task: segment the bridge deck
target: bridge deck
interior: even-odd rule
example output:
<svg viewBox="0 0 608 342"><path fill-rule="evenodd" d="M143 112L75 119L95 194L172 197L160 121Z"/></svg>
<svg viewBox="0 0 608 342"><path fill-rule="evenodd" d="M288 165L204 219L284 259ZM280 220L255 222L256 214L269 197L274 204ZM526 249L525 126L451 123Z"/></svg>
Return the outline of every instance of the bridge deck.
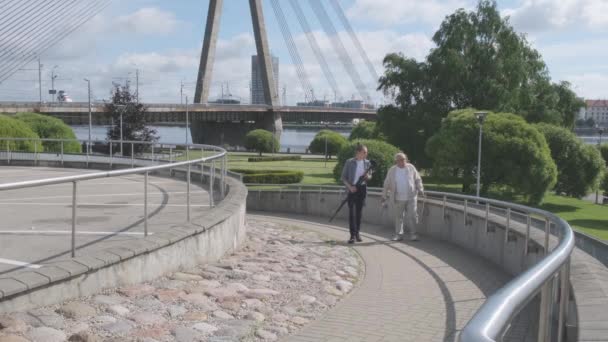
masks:
<svg viewBox="0 0 608 342"><path fill-rule="evenodd" d="M390 233L386 228L364 225L363 242L353 246L365 261L365 275L356 289L345 299L323 317L307 326L297 334L286 338L287 342L343 342L438 341L457 341L458 333L490 294L494 292L510 278L495 266L456 246L430 239L414 242L394 242L389 240ZM265 216L251 215L255 219L263 219L321 232L343 242L348 235L345 222L338 222L335 226L311 217L285 216ZM532 341L536 328L530 325L537 317L535 311L529 308L524 310L515 322L505 341Z"/></svg>

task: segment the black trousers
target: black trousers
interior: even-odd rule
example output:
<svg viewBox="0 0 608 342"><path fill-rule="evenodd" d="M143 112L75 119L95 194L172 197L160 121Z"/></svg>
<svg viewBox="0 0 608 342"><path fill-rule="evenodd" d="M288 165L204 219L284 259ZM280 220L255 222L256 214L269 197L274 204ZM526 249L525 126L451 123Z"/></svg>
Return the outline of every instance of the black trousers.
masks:
<svg viewBox="0 0 608 342"><path fill-rule="evenodd" d="M356 193L349 193L348 197L349 217L349 222L350 234L352 238L359 234L361 222L362 211L364 204L366 196L367 188L366 186L359 186Z"/></svg>

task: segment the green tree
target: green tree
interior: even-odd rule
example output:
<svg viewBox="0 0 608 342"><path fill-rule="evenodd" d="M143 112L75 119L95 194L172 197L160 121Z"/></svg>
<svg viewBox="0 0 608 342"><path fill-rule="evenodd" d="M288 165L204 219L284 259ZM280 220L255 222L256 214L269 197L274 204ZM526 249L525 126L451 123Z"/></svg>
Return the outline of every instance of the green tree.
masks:
<svg viewBox="0 0 608 342"><path fill-rule="evenodd" d="M600 145L600 151L601 155L605 162L607 167L608 167L608 143L604 143Z"/></svg>
<svg viewBox="0 0 608 342"><path fill-rule="evenodd" d="M602 181L601 188L603 191L605 196L608 196L608 170L607 168L604 172Z"/></svg>
<svg viewBox="0 0 608 342"><path fill-rule="evenodd" d="M0 138L28 138L32 140L15 141L11 140L0 140L0 149L5 149L8 147L12 151L18 151L35 152L33 151L43 152L43 147L39 140L38 142L39 136L25 123L8 116L0 114Z"/></svg>
<svg viewBox="0 0 608 342"><path fill-rule="evenodd" d="M353 129L350 134L348 140L365 139L375 139L382 140L381 135L375 122L371 121L360 121Z"/></svg>
<svg viewBox="0 0 608 342"><path fill-rule="evenodd" d="M156 130L146 126L146 115L148 108L140 103L136 102L136 95L130 91L128 82L125 86L114 84L111 94L112 101L106 104L104 108L106 115L112 118L113 125L108 129L107 136L108 140L121 140L120 123L121 113L123 121L123 127L122 140L130 141L156 142L159 138ZM145 146L141 144L134 144L134 152L138 153L144 150ZM125 148L122 155L130 156L131 152L131 148ZM119 145L115 143L114 150L115 151Z"/></svg>
<svg viewBox="0 0 608 342"><path fill-rule="evenodd" d="M270 131L265 130L261 129L251 130L245 137L244 145L248 150L258 151L260 156L265 152L278 152L280 146L279 142Z"/></svg>
<svg viewBox="0 0 608 342"><path fill-rule="evenodd" d="M349 159L354 157L355 153L355 149L358 143L366 145L368 149L368 159L373 160L377 163L377 167L373 174L372 178L368 183L369 186L378 187L382 186L388 170L394 163L394 155L399 152L398 148L383 141L377 140L367 140L363 139L349 142L341 149L337 156L338 161L333 171L334 177L338 183L342 184L341 179L342 170L345 162Z"/></svg>
<svg viewBox="0 0 608 342"><path fill-rule="evenodd" d="M80 142L76 141L76 137L72 129L61 120L50 116L34 113L18 113L15 118L27 124L40 138L49 139L62 139L71 140L63 143L63 151L66 153L81 153L81 147ZM61 152L61 142L43 141L42 144L46 152Z"/></svg>
<svg viewBox="0 0 608 342"><path fill-rule="evenodd" d="M535 128L517 115L506 113L490 113L486 118L483 128L481 176L481 194L487 194L490 186L507 186L525 196L530 203L540 203L546 191L553 187L556 181L557 171L548 146L542 134ZM443 122L439 131L427 142L427 152L434 160L434 172L438 175L457 174L463 176L463 190L468 192L475 179L479 128L474 109L452 111Z"/></svg>
<svg viewBox="0 0 608 342"><path fill-rule="evenodd" d="M548 144L551 151L551 155L558 168L558 174L555 189L556 193L579 198L584 196L596 188L602 174L605 165L598 150L593 146L584 144L578 137L567 129L547 124L537 124L536 127L544 136Z"/></svg>
<svg viewBox="0 0 608 342"><path fill-rule="evenodd" d="M495 1L480 0L475 11L469 12L461 9L446 17L432 39L436 45L422 63L398 53L389 54L384 58L385 73L380 79L379 89L392 99L394 103L380 108L378 118L379 129L390 142L409 152L413 161L421 161L424 165L430 164L424 153L425 142L440 128L442 119L452 110L466 108L484 108L498 112L518 113L530 122L549 122L569 127L573 126L573 116L580 104L567 82L551 84L548 70L540 55L527 41L524 36L517 33L505 18L501 17Z"/></svg>
<svg viewBox="0 0 608 342"><path fill-rule="evenodd" d="M346 138L337 132L325 129L318 132L315 136L311 142L309 146L309 150L313 153L318 154L325 154L327 145L327 154L324 156L331 159L331 155L336 155L340 150L347 142Z"/></svg>

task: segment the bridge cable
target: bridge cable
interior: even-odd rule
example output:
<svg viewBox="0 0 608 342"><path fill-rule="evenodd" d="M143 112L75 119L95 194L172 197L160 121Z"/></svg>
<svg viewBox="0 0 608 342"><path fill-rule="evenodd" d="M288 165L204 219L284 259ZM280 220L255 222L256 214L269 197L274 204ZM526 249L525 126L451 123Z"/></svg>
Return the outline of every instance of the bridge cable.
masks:
<svg viewBox="0 0 608 342"><path fill-rule="evenodd" d="M50 17L39 25L37 31L39 35L26 40L17 49L17 57L13 58L14 62L1 68L0 75L4 76L7 70L11 70L17 64L23 64L24 59L31 57L30 60L40 56L36 51L37 46L39 52L41 47L50 47L64 36L65 31L72 28L74 22L82 22L82 18L87 16L92 10L94 13L101 3L96 1L80 9L76 7L67 11L62 15L56 15ZM64 17L76 17L76 20L68 21ZM15 56L15 49L9 50L11 56ZM53 27L52 23L60 22L65 25L56 25ZM25 64L30 63L27 60Z"/></svg>
<svg viewBox="0 0 608 342"><path fill-rule="evenodd" d="M39 25L40 23L53 18L58 12L60 15L65 7L71 8L71 4L76 1L72 0L72 2L64 2L63 5L48 9L44 7L41 7L29 14L29 17L24 18L20 17L17 18L17 23L13 23L12 25L2 32L0 32L0 37L6 37L5 42L4 43L0 42L0 47L6 46L7 44L14 43L18 40L20 42L27 41L28 38L33 37L39 38L39 32L46 29L46 27ZM29 25L21 25L22 20L27 20ZM1 59L8 51L8 50L0 55Z"/></svg>
<svg viewBox="0 0 608 342"><path fill-rule="evenodd" d="M59 28L56 27L46 32L39 37L43 43L34 46L33 51L22 52L22 59L15 62L0 69L0 81L1 83L17 71L23 66L29 63L51 47L88 21L104 9L110 4L111 0L104 0L100 1L95 1L90 5L87 6L74 15L70 15L71 17L75 17L75 19Z"/></svg>
<svg viewBox="0 0 608 342"><path fill-rule="evenodd" d="M333 91L336 100L342 97L339 88L324 56L314 35L303 11L298 2L300 0L290 0L290 4L294 11L302 29L305 34L311 48L322 70L325 77Z"/></svg>
<svg viewBox="0 0 608 342"><path fill-rule="evenodd" d="M0 27L6 26L6 20L13 17L14 13L20 11L22 8L27 6L28 4L27 2L23 2L15 1L11 6L7 6L7 8L2 10L3 15L0 15ZM19 6L14 6L16 5L21 5Z"/></svg>
<svg viewBox="0 0 608 342"><path fill-rule="evenodd" d="M65 17L73 17L78 10L78 7L74 7L64 13L56 14L58 7L48 13L54 13L47 17L41 23L40 19L37 20L32 24L38 28L33 31L29 30L20 45L6 51L0 56L0 58L16 60L12 65L19 62L19 57L27 56L28 50L36 47L37 40L44 42L48 37L61 32L57 32L60 25L56 25L53 28L53 23L59 22L63 24L68 23L69 25L69 21L64 21ZM75 15L80 16L86 9ZM6 70L11 64L2 67ZM69 3L64 2L64 6ZM5 57L8 54L8 57L14 57L10 58Z"/></svg>
<svg viewBox="0 0 608 342"><path fill-rule="evenodd" d="M359 93L364 101L369 99L369 96L365 87L349 55L344 46L323 5L319 0L309 0L310 3L314 12L326 34L332 40L332 45L344 67L347 73L350 77Z"/></svg>
<svg viewBox="0 0 608 342"><path fill-rule="evenodd" d="M374 80L374 83L378 81L379 77L365 50L353 29L350 22L346 16L344 11L338 0L330 0L330 3L338 15L338 17L349 34L352 40L362 57L365 62L369 72L371 76Z"/></svg>
<svg viewBox="0 0 608 342"><path fill-rule="evenodd" d="M306 100L314 101L314 92L305 69L300 55L288 25L283 11L278 0L271 0L272 7L279 23L280 29L289 52L292 61L296 67L296 72L305 94Z"/></svg>

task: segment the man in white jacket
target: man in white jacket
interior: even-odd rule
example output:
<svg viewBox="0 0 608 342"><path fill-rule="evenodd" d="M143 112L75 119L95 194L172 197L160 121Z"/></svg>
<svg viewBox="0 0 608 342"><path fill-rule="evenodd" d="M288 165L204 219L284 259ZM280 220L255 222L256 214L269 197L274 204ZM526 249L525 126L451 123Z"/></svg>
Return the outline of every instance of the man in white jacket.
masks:
<svg viewBox="0 0 608 342"><path fill-rule="evenodd" d="M382 198L382 205L385 206L390 195L393 199L395 218L395 235L392 239L395 241L403 239L404 229L405 222L410 232L410 241L417 241L416 226L418 222L417 205L417 196L419 192L424 196L422 180L414 165L407 162L407 156L403 153L397 153L395 156L395 165L391 167L388 171L384 182Z"/></svg>

